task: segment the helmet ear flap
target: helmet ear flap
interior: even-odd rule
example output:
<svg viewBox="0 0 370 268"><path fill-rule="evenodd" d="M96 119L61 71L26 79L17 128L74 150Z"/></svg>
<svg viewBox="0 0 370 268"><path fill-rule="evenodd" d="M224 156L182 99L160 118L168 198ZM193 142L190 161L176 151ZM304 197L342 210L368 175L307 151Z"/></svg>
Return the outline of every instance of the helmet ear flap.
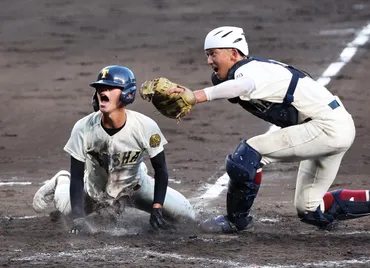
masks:
<svg viewBox="0 0 370 268"><path fill-rule="evenodd" d="M125 106L134 102L136 93L136 86L134 85L126 89L122 90L122 92L120 96L120 100Z"/></svg>
<svg viewBox="0 0 370 268"><path fill-rule="evenodd" d="M97 95L97 91L95 91L95 92L92 99L92 105L95 112L97 112L99 109L99 101Z"/></svg>

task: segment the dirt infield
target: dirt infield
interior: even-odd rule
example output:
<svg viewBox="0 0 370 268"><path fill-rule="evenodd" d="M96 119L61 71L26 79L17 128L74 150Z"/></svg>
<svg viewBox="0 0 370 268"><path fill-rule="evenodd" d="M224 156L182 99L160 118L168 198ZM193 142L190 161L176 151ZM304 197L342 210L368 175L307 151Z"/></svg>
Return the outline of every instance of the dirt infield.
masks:
<svg viewBox="0 0 370 268"><path fill-rule="evenodd" d="M69 158L62 149L75 121L93 111L90 104L93 91L87 86L104 66L115 64L125 65L134 71L140 84L147 79L163 75L196 90L209 85L211 70L207 65L203 50L203 40L208 31L218 26L227 25L241 26L245 30L252 55L274 59L298 66L319 78L330 64L337 61L342 51L355 37L359 29L369 24L370 4L368 0L334 0L311 1L296 0L206 1L184 0L89 1L53 0L1 0L0 5L0 93L2 104L0 108L0 263L4 267L265 267L370 267L370 220L366 218L344 222L334 232L323 232L299 222L293 204L297 165L277 164L266 168L260 192L253 211L257 221L249 231L236 235L209 235L200 233L193 224L181 223L177 232L155 234L148 231L148 214L129 210L119 227L111 227L104 221L99 224L110 227L89 236L70 236L65 222L51 222L47 215L36 215L31 206L34 193L42 183L61 169L69 169ZM179 124L156 113L152 106L138 97L130 109L142 112L156 120L169 142L166 148L171 184L189 198L199 212L199 219L225 211L225 192L214 198L204 199L199 197L224 174L224 158L242 139L267 131L269 125L249 115L242 109L223 101L208 103L194 109L189 116ZM370 189L369 174L370 170L369 99L370 41L359 46L354 56L332 80L327 87L339 96L353 116L357 127L356 141L345 157L333 188Z"/></svg>

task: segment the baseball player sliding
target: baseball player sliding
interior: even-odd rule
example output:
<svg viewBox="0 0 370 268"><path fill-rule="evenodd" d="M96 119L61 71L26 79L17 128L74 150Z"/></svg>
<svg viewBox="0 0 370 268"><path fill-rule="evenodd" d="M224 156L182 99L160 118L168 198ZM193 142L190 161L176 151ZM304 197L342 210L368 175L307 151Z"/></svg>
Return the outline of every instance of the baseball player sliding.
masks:
<svg viewBox="0 0 370 268"><path fill-rule="evenodd" d="M213 70L212 79L214 86L192 92L188 89L168 81L164 77L145 82L140 91L143 98L153 102L159 111L166 116L179 119L187 114L193 106L204 102L227 98L233 105L238 105L259 118L281 127L280 130L260 135L241 141L233 153L226 157L226 170L230 178L227 195L227 214L205 220L199 225L204 231L230 233L245 230L251 221L250 210L258 193L262 178L262 167L275 162L291 162L300 161L297 179L294 203L301 221L328 230L332 228L336 220L345 220L370 215L369 190L340 190L328 192L337 174L342 158L355 139L355 127L352 117L347 111L340 99L314 80L305 72L277 61L249 56L248 45L242 28L223 26L210 31L205 38L204 48L208 63ZM162 94L162 98L155 97Z"/></svg>
<svg viewBox="0 0 370 268"><path fill-rule="evenodd" d="M100 71L96 81L89 85L96 89L93 99L94 112L79 120L74 126L70 137L64 148L71 158L70 171L60 171L37 191L34 197L33 206L36 211L40 212L53 203L58 211L67 216L73 216L73 225L70 232L75 233L82 231L88 231L85 216L99 207L110 205L120 212L123 204L129 199L137 208L150 212L150 224L155 228L169 229L170 224L162 217L195 219L195 213L188 200L181 194L168 186L168 175L163 147L167 142L157 124L150 118L142 114L126 109L126 106L134 101L136 90L136 79L131 70L122 66L107 66ZM154 170L154 179L148 175L143 159L147 153Z"/></svg>

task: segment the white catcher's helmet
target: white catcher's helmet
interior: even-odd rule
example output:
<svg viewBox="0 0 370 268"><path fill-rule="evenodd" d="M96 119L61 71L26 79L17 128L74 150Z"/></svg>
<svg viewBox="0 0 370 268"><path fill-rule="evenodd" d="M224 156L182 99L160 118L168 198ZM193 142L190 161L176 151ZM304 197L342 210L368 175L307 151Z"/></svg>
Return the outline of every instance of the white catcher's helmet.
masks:
<svg viewBox="0 0 370 268"><path fill-rule="evenodd" d="M240 50L246 57L249 53L248 45L246 41L244 32L242 28L229 26L224 26L211 30L207 35L205 39L204 46L204 50L215 48L235 48Z"/></svg>

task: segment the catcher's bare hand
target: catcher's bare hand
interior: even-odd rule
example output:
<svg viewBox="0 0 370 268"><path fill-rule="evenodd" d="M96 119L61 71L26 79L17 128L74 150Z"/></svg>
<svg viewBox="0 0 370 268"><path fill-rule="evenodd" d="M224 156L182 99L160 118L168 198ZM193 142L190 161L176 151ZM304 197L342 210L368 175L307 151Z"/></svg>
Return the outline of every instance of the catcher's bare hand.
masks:
<svg viewBox="0 0 370 268"><path fill-rule="evenodd" d="M170 89L167 94L170 95L175 93L179 93L180 94L184 93L185 90L182 88L172 88L174 89Z"/></svg>

